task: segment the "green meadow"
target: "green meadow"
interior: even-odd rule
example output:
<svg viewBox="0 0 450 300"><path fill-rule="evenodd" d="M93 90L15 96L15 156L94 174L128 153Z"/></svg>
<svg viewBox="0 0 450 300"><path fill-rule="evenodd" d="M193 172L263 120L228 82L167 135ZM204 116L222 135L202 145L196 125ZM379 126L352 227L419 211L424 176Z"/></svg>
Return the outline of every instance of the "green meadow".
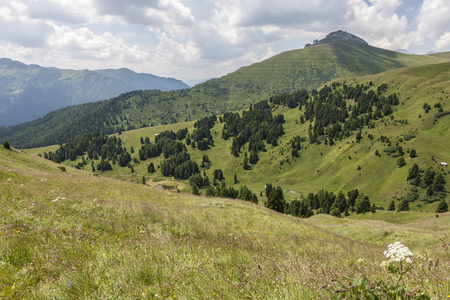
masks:
<svg viewBox="0 0 450 300"><path fill-rule="evenodd" d="M62 169L60 165L27 153L17 153L0 147L0 297L4 299L264 299L309 299L340 298L339 289L363 281L395 283L396 277L380 265L386 258L382 255L389 242L401 241L417 254L412 270L403 276L402 282L408 290L418 289L437 300L450 295L450 253L445 246L450 240L446 235L450 218L449 212L440 215L411 212L379 212L342 219L321 215L306 219L295 218L274 212L259 205L237 200L205 197L159 190L145 185L99 176L69 167Z"/></svg>

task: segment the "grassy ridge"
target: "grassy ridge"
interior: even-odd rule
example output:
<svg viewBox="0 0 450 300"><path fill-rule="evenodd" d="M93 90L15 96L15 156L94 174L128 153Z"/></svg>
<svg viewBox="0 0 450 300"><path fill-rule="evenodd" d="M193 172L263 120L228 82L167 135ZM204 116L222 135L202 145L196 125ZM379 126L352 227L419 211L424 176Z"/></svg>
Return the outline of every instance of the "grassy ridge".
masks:
<svg viewBox="0 0 450 300"><path fill-rule="evenodd" d="M40 299L58 298L63 299L133 298L138 299L192 299L196 298L219 299L309 299L334 297L333 291L339 287L332 282L347 282L364 276L389 282L393 279L380 265L385 247L342 237L318 228L324 220L313 218L309 222L279 214L248 202L216 198L208 198L167 192L128 182L93 176L86 172L69 168L63 173L56 164L27 154L8 151L0 147L0 283L1 298ZM450 287L448 263L450 256L448 252L436 246L436 238L441 237L445 229L420 234L422 250L426 252L432 262L439 256L441 263L430 268L414 268L405 280L410 287L421 286L429 294L441 298L447 296ZM389 228L397 235L410 238L419 234L400 225ZM354 232L365 227L365 221L352 221L351 228ZM444 214L440 220L448 220L448 214ZM429 222L424 219L422 226Z"/></svg>

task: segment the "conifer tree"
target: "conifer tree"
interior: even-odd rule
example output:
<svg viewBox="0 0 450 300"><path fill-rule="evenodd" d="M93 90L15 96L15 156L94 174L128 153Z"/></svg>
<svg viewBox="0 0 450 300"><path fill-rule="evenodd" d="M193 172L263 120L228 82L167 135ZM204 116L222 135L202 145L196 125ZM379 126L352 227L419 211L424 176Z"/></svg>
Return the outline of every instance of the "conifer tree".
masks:
<svg viewBox="0 0 450 300"><path fill-rule="evenodd" d="M193 190L193 195L200 195L199 189L198 189L197 185L193 184L192 188Z"/></svg>
<svg viewBox="0 0 450 300"><path fill-rule="evenodd" d="M153 162L151 162L148 166L147 170L149 173L153 173L155 172L155 168Z"/></svg>
<svg viewBox="0 0 450 300"><path fill-rule="evenodd" d="M388 208L388 211L395 211L395 202L393 199Z"/></svg>
<svg viewBox="0 0 450 300"><path fill-rule="evenodd" d="M272 190L268 198L267 205L267 207L278 212L279 212L283 213L285 204L284 195L282 190L281 187L276 187L276 188Z"/></svg>
<svg viewBox="0 0 450 300"><path fill-rule="evenodd" d="M442 200L438 205L436 212L439 213L447 212L448 210L448 206L447 202L443 199Z"/></svg>
<svg viewBox="0 0 450 300"><path fill-rule="evenodd" d="M405 199L403 200L402 200L398 207L398 211L409 211L409 202Z"/></svg>

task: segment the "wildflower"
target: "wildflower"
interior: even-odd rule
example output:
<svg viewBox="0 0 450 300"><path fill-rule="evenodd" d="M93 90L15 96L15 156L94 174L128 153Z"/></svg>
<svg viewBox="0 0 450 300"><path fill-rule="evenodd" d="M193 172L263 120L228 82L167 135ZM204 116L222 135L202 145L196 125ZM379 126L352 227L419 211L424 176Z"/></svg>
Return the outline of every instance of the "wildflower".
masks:
<svg viewBox="0 0 450 300"><path fill-rule="evenodd" d="M396 262L400 262L404 261L408 263L412 263L412 260L413 254L409 249L408 247L404 246L399 242L396 242L393 244L388 245L388 250L384 251L384 255L392 261Z"/></svg>

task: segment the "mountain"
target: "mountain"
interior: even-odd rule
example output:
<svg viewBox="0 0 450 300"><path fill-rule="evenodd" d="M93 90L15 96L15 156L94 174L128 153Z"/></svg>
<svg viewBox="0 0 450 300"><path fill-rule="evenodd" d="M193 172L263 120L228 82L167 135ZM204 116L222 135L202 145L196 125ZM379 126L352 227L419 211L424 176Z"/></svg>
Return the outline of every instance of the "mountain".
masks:
<svg viewBox="0 0 450 300"><path fill-rule="evenodd" d="M368 45L366 41L359 37L350 33L349 33L345 31L340 30L333 32L329 33L326 37L320 40L315 40L312 45L315 45L334 42L343 40L352 41ZM305 47L311 46L311 44L307 44Z"/></svg>
<svg viewBox="0 0 450 300"><path fill-rule="evenodd" d="M111 69L95 70L95 72L104 76L108 78L113 78L119 80L127 85L131 89L128 91L137 90L142 90L155 89L163 91L167 91L183 89L189 88L189 86L181 81L173 78L166 78L144 73L137 73L125 68L119 69Z"/></svg>
<svg viewBox="0 0 450 300"><path fill-rule="evenodd" d="M159 77L149 74L139 74L127 69L90 71L86 70L65 70L54 68L46 68L35 65L29 65L3 58L0 62L0 126L9 126L33 120L43 116L51 111L68 106L108 99L128 91L140 89L157 89L165 91L188 88L186 84L178 80Z"/></svg>
<svg viewBox="0 0 450 300"><path fill-rule="evenodd" d="M125 94L105 102L88 104L63 109L53 112L38 120L5 128L0 128L0 141L7 140L17 147L26 148L65 142L77 134L94 130L110 133L149 126L195 120L212 113L218 114L230 111L245 109L248 105L281 93L287 93L302 89L310 90L315 89L329 81L339 78L375 74L402 67L443 62L442 58L430 55L409 55L374 47L352 39L338 39L301 49L284 52L261 62L247 66L220 78L212 79L186 90L167 92L142 91Z"/></svg>

